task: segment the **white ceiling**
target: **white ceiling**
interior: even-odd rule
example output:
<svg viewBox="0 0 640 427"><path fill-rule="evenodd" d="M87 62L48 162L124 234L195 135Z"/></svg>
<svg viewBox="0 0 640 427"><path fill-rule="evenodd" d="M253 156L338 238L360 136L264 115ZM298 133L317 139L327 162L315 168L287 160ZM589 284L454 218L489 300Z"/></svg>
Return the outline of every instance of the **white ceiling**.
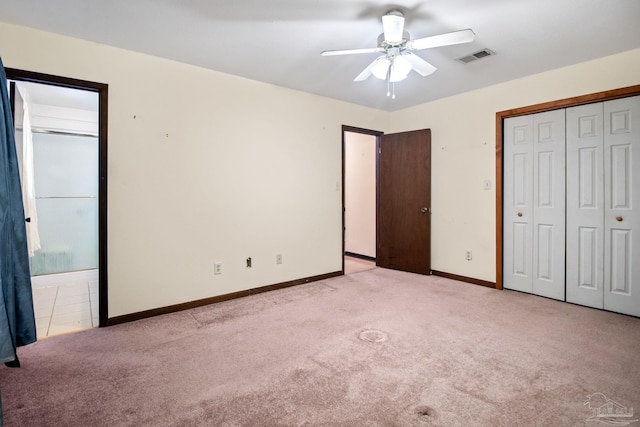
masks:
<svg viewBox="0 0 640 427"><path fill-rule="evenodd" d="M640 47L640 0L430 0L421 2L397 0L393 3L376 0L86 0L1 0L0 5L0 20L175 60L252 79L388 111L393 111L474 89ZM374 47L381 28L380 16L394 7L405 12L407 29L414 39L466 28L474 29L477 37L472 43L431 49L417 53L439 69L433 75L424 77L412 72L407 80L396 84L396 100L386 97L386 82L371 77L365 82L354 83L352 79L375 58L376 54L350 56L320 57L322 50ZM455 60L485 48L493 50L497 55L466 64Z"/></svg>

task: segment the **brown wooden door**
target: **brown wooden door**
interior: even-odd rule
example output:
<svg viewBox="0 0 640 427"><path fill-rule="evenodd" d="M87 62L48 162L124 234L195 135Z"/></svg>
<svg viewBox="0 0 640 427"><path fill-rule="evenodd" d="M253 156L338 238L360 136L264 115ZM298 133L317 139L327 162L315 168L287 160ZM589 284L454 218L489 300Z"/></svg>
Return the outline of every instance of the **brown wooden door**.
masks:
<svg viewBox="0 0 640 427"><path fill-rule="evenodd" d="M378 223L378 233L377 266L422 274L430 274L430 218L431 196L431 133L429 129L382 135L380 145L379 166Z"/></svg>

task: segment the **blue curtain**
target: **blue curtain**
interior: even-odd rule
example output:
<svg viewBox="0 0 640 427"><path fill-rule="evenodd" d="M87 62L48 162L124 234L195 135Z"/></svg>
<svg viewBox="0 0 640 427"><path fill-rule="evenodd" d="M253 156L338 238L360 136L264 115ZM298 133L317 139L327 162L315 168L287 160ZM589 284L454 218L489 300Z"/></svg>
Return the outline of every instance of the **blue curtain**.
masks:
<svg viewBox="0 0 640 427"><path fill-rule="evenodd" d="M26 232L25 219L22 198L12 114L9 100L6 73L0 57L0 89L1 93L0 116L0 286L2 290L2 298L0 298L0 361L12 367L19 367L16 348L36 341L36 334ZM2 413L0 408L0 426L2 423Z"/></svg>

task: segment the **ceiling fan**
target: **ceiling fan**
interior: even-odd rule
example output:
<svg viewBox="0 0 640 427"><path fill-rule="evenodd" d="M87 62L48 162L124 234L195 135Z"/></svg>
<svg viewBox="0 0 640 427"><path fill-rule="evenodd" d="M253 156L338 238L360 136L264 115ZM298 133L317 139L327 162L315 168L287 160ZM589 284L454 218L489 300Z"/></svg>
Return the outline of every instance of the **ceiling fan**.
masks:
<svg viewBox="0 0 640 427"><path fill-rule="evenodd" d="M354 81L364 81L372 74L379 79L387 81L389 88L394 83L405 79L412 70L423 76L431 75L437 68L411 51L437 47L472 42L476 34L470 29L466 29L438 35L411 40L408 32L404 30L404 14L395 8L382 15L383 33L379 35L377 47L370 48L322 51L321 55L328 56L384 52L365 68L359 75L355 77ZM387 96L392 94L388 89Z"/></svg>

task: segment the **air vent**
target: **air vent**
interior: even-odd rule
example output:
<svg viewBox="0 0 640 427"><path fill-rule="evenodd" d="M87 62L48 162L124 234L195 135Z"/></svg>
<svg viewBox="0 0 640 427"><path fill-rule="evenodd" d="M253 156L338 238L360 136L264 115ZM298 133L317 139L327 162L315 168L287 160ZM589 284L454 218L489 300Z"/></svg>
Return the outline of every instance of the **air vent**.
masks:
<svg viewBox="0 0 640 427"><path fill-rule="evenodd" d="M482 50L474 53L464 57L457 59L463 63L467 63L472 62L485 57L495 55L495 52L492 51L488 49L484 49Z"/></svg>

